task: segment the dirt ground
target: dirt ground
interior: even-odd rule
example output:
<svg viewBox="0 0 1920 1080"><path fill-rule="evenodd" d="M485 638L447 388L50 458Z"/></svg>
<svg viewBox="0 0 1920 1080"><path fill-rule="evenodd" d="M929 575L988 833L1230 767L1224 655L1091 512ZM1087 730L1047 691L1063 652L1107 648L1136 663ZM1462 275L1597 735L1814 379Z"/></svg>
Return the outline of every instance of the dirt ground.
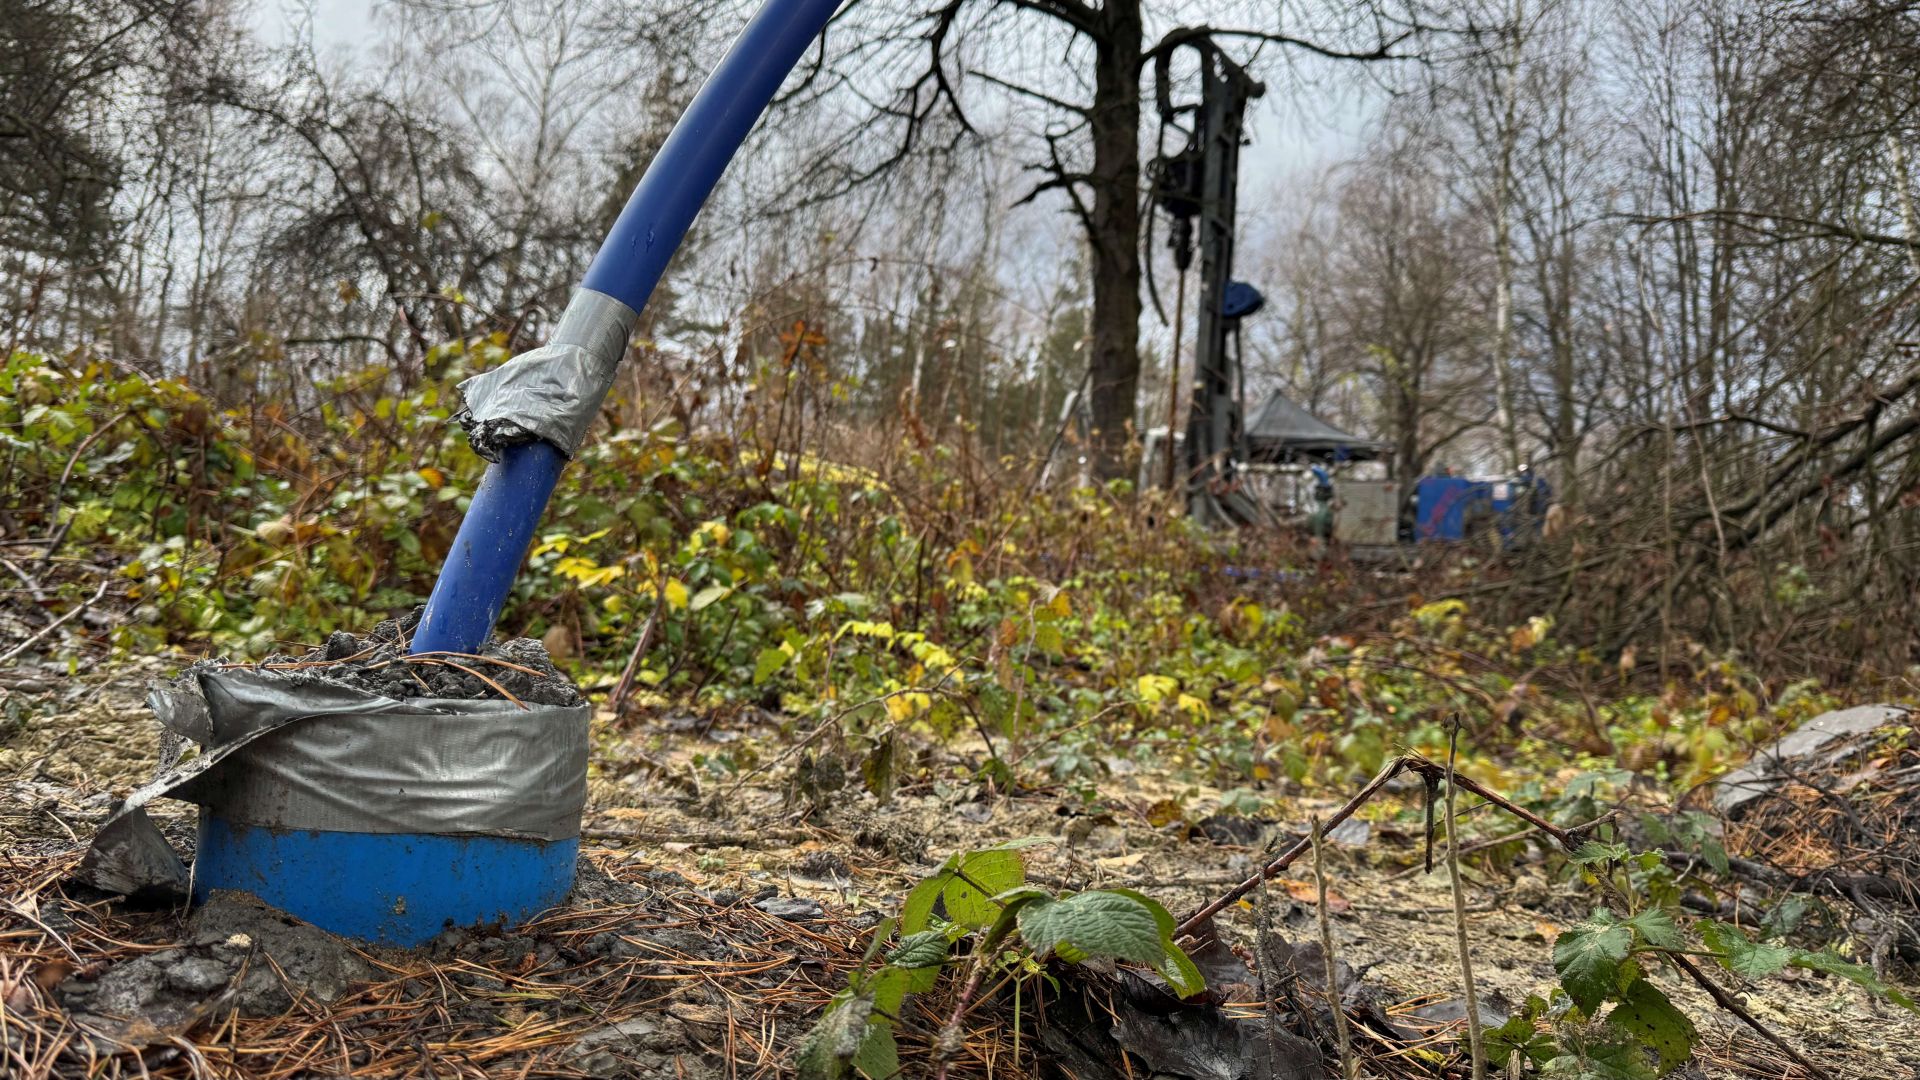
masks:
<svg viewBox="0 0 1920 1080"><path fill-rule="evenodd" d="M779 1076L810 1019L858 960L866 931L948 852L1031 835L1055 840L1028 851L1033 878L1061 887L1128 886L1149 892L1177 914L1218 896L1339 799L1295 798L1271 822L1241 818L1153 825L1168 799L1210 808L1220 792L1117 764L1095 812L1065 791L1005 798L959 781L906 784L883 806L853 783L796 794L771 718L720 719L665 712L614 727L598 720L578 898L523 930L451 937L421 954L322 947L238 902L205 912L137 911L59 885L112 802L152 774L158 729L139 700L140 686L164 672L157 663L75 678L18 669L0 675L11 708L0 722L0 830L7 838L0 918L0 988L14 1017L31 1013L65 1057L15 1030L5 1035L17 1075L57 1075L90 1055L89 1074ZM1459 1017L1460 977L1446 874L1421 872L1420 824L1394 799L1336 833L1327 853L1337 954L1401 1016ZM1856 1080L1920 1079L1920 1019L1828 977L1805 974L1736 989L1752 1013L1836 1076ZM1551 940L1594 902L1575 884L1549 880L1535 851L1508 867L1467 866L1468 927L1482 1000L1514 1006L1552 986ZM1689 1076L1800 1077L1786 1057L1691 987L1664 978L1661 985L1702 1025L1702 1051ZM1318 935L1310 883L1281 878L1255 903L1231 909L1220 930L1232 945L1251 945L1258 919L1302 942ZM1016 1052L991 1010L981 1010L956 1075L1021 1076L1035 1071L1032 1037ZM746 747L775 763L741 779L698 766L702 756ZM1458 1032L1439 1026L1433 1051L1370 1067L1431 1076ZM191 807L163 802L154 815L177 844L190 841ZM950 775L964 748L923 752L924 775ZM277 969L296 954L307 969L267 981L254 966L263 948ZM906 1020L907 1075L920 1075L912 1027L938 1028L932 1014ZM147 1015L112 1023L115 1008Z"/></svg>

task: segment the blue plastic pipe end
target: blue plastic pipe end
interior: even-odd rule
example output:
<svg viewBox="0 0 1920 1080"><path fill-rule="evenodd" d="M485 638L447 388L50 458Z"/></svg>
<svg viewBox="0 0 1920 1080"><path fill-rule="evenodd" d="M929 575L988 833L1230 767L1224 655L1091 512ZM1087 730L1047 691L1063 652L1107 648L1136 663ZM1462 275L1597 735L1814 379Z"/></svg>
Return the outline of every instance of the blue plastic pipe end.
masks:
<svg viewBox="0 0 1920 1080"><path fill-rule="evenodd" d="M412 652L475 652L490 638L567 458L556 448L541 440L507 447L500 461L488 467L462 522L411 643Z"/></svg>
<svg viewBox="0 0 1920 1080"><path fill-rule="evenodd" d="M692 100L644 174L586 273L583 287L615 298L636 312L643 309L713 187L793 67L831 19L842 0L765 0ZM412 645L413 651L475 652L489 639L565 460L559 451L542 443L508 451L504 460L487 471L433 591Z"/></svg>
<svg viewBox="0 0 1920 1080"><path fill-rule="evenodd" d="M192 885L194 903L203 903L217 890L240 890L329 932L365 941L401 947L421 946L449 928L516 924L563 902L572 889L579 839L548 841L502 837L362 833L281 829L235 823L202 809Z"/></svg>

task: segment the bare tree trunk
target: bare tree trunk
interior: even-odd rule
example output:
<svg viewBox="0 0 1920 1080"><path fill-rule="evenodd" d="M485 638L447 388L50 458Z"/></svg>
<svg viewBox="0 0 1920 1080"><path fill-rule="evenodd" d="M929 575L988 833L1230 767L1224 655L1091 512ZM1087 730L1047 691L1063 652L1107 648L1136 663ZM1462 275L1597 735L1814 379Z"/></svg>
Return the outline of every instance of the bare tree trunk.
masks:
<svg viewBox="0 0 1920 1080"><path fill-rule="evenodd" d="M1899 123L1890 98L1885 98L1885 110L1889 116L1885 138L1889 167L1894 179L1903 231L1907 242L1905 251L1916 276L1920 278L1920 216L1916 215L1907 156L1901 136ZM1875 69L1873 76L1874 87L1885 96L1886 88L1883 58L1877 48L1871 51L1870 56Z"/></svg>
<svg viewBox="0 0 1920 1080"><path fill-rule="evenodd" d="M1524 0L1514 0L1508 31L1511 36L1505 66L1501 123L1499 131L1499 159L1494 202L1494 240L1497 265L1493 363L1495 379L1497 422L1509 468L1517 470L1522 463L1511 371L1514 260L1511 230L1511 206L1514 181L1514 160L1518 131L1518 104L1521 54L1524 40Z"/></svg>
<svg viewBox="0 0 1920 1080"><path fill-rule="evenodd" d="M1126 461L1135 418L1139 376L1138 325L1141 312L1139 129L1141 112L1139 86L1142 52L1142 18L1137 0L1113 0L1102 8L1103 29L1097 48L1094 102L1089 114L1093 151L1093 195L1090 219L1093 306L1090 392L1096 474L1105 480L1129 475Z"/></svg>

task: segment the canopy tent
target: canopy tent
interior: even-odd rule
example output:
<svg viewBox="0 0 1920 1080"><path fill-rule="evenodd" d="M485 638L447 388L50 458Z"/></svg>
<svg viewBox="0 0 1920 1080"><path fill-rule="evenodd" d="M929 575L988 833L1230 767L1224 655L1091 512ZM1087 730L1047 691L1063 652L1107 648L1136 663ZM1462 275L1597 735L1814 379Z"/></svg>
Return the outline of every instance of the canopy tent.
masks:
<svg viewBox="0 0 1920 1080"><path fill-rule="evenodd" d="M1338 429L1311 414L1280 392L1274 392L1246 428L1252 458L1257 461L1279 461L1304 458L1339 461L1376 461L1388 452L1388 444L1355 436Z"/></svg>

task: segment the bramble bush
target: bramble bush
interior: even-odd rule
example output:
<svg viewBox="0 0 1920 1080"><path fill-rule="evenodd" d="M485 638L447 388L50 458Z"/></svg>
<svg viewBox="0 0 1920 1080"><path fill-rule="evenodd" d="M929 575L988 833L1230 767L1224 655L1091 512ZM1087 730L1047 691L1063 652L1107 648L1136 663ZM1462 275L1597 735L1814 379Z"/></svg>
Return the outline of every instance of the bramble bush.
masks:
<svg viewBox="0 0 1920 1080"><path fill-rule="evenodd" d="M687 433L665 420L592 438L563 477L501 622L502 633L542 637L595 694L607 689L644 633L650 644L633 670L641 704L766 710L801 726L834 725L834 753L865 755L858 775L882 799L897 783L899 736L981 740L978 771L946 780L1007 787L1053 784L1098 803L1101 779L1128 757L1226 792L1216 800L1173 799L1152 809L1154 825L1221 812L1260 813L1284 790L1344 787L1407 750L1442 757L1457 737L1462 768L1565 827L1631 804L1670 811L1674 794L1709 779L1749 746L1837 701L1815 683L1773 687L1733 658L1696 651L1660 685L1648 686L1630 662L1557 637L1550 618L1485 626L1463 598L1421 598L1421 582L1309 559L1282 537L1208 534L1121 485L1036 492L1017 462L994 471L965 453L908 439L860 465L754 438ZM455 382L470 369L505 361L503 341L485 338L440 349L432 379L397 397L363 390L390 382L381 371L339 377L316 408L222 409L187 385L95 361L14 353L0 369L0 532L42 609L71 609L107 579L113 615L58 648L252 658L368 624L423 603L484 466L451 423ZM1743 978L1796 966L1838 975L1905 1002L1851 960L1679 915L1675 871L1605 828L1591 850L1554 865L1626 902L1563 934L1555 958L1564 985L1494 1036L1494 1049L1585 1069L1624 1041L1654 1048L1667 1068L1691 1053L1692 1028L1648 978L1683 952L1712 957ZM1105 904L1143 926L1165 913L1131 894L1021 892L986 890L1015 919L921 927L907 911L901 947L980 934L1023 972L1062 950L1048 920ZM836 1007L849 1021L819 1066L829 1076L891 1056L888 997L925 965L891 954ZM1701 852L1695 875L1726 863L1709 828L1692 817L1643 815L1639 837ZM725 776L748 766L722 752L698 763ZM1511 841L1476 855L1495 867L1519 850ZM1178 962L1170 940L1139 956ZM1578 1025L1606 1016L1606 1039Z"/></svg>
<svg viewBox="0 0 1920 1080"><path fill-rule="evenodd" d="M1348 779L1405 748L1439 753L1455 714L1469 717L1464 749L1518 784L1562 765L1596 769L1624 760L1679 785L1707 778L1737 748L1832 701L1810 685L1775 696L1730 658L1706 657L1655 693L1636 693L1615 666L1576 644L1556 641L1548 619L1505 628L1480 626L1463 600L1403 601L1348 602L1359 575L1267 537L1208 535L1119 486L1036 493L1021 469L986 470L966 453L906 440L865 468L750 436L690 435L670 421L593 438L564 476L500 624L503 633L545 637L590 684L607 684L650 619L653 643L635 673L644 693L709 708L759 707L794 716L842 716L847 731L870 736L910 725L944 737L971 731L993 740L999 757L1077 785L1096 781L1116 753L1176 764L1223 788ZM152 378L102 361L15 353L0 370L0 515L28 556L44 553L55 604L76 604L107 574L122 615L104 637L113 650L253 657L386 617L423 602L484 466L451 422L458 378L508 356L498 337L442 346L431 367L444 374L396 397L363 390L392 383L383 370L339 376L313 409L224 410L178 380Z"/></svg>

